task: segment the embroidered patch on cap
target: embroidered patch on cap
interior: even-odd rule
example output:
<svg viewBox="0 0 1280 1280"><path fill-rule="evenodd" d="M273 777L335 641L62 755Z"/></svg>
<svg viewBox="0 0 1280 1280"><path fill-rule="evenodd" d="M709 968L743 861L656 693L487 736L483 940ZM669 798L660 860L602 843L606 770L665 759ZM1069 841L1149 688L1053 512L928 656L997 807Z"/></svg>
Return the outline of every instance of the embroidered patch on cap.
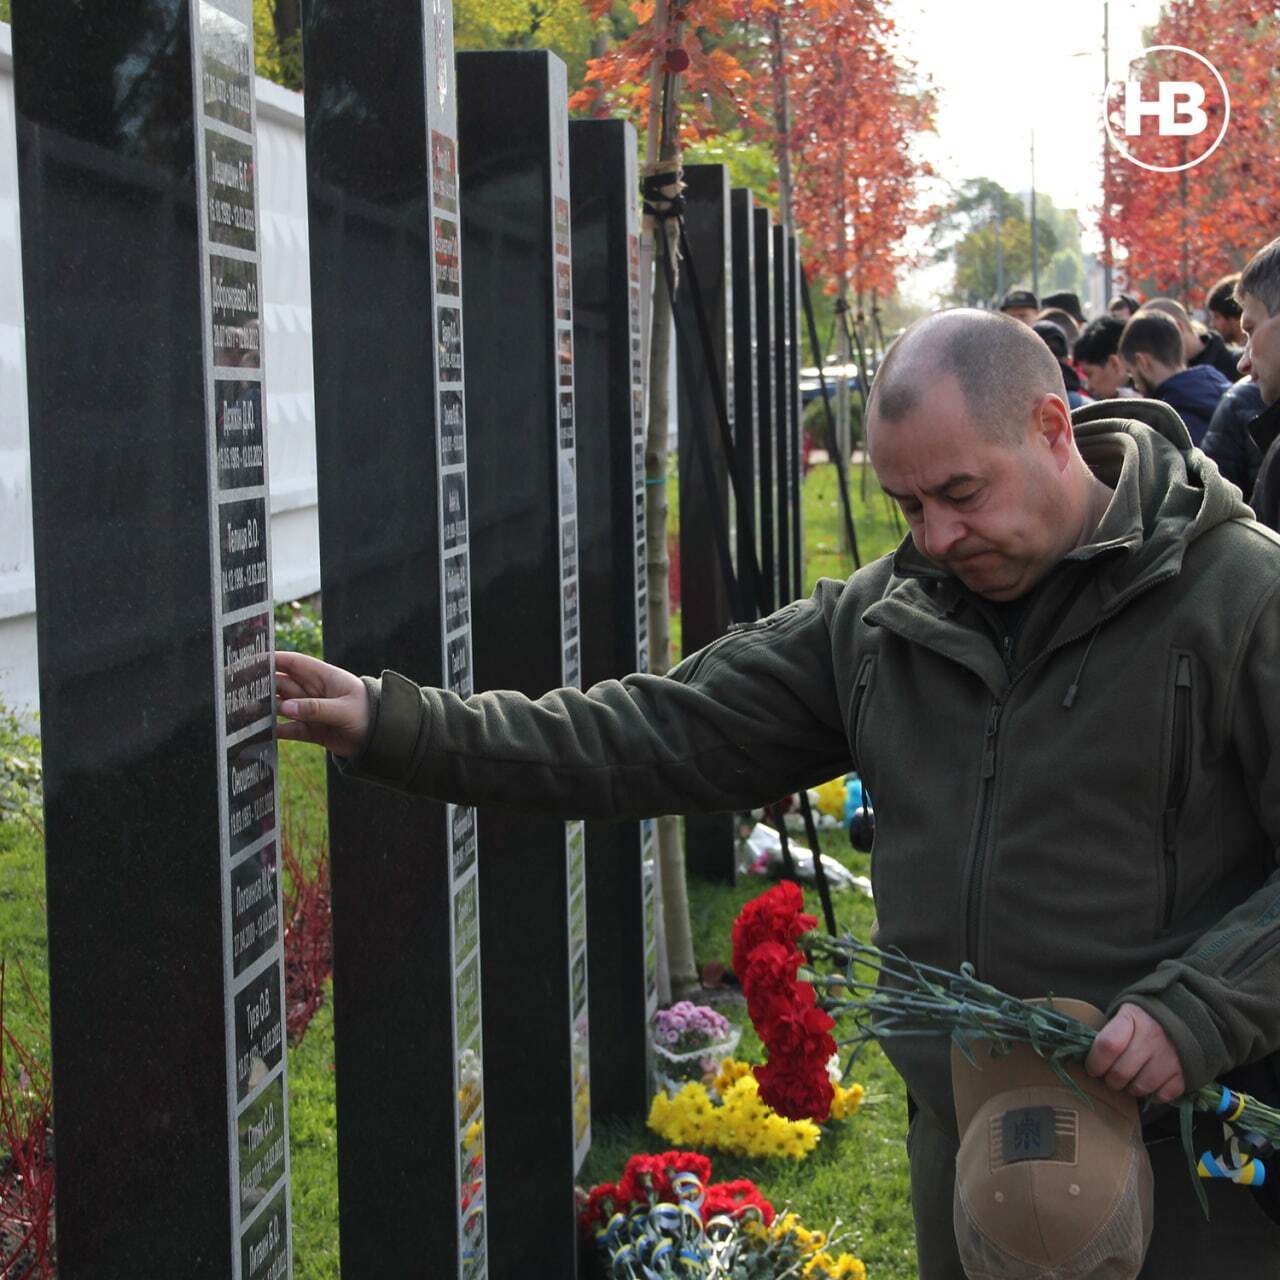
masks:
<svg viewBox="0 0 1280 1280"><path fill-rule="evenodd" d="M1055 1110L1048 1106L1038 1106L1007 1111L1001 1117L1002 1153L1005 1164L1028 1160L1052 1160L1056 1153Z"/></svg>

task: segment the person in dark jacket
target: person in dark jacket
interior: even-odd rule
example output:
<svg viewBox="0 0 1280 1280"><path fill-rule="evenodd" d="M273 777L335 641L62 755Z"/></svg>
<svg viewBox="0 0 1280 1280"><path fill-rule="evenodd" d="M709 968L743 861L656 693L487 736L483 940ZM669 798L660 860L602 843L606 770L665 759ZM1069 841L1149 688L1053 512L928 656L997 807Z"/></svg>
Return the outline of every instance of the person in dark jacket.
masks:
<svg viewBox="0 0 1280 1280"><path fill-rule="evenodd" d="M1218 370L1230 384L1239 376L1238 363L1241 353L1239 349L1227 346L1218 333L1193 324L1185 308L1173 298L1161 297L1144 304L1142 312L1159 311L1169 316L1176 324L1182 336L1185 362L1188 369L1208 365Z"/></svg>
<svg viewBox="0 0 1280 1280"><path fill-rule="evenodd" d="M1280 438L1280 238L1276 238L1257 253L1241 274L1236 295L1242 306L1241 325L1247 336L1247 344L1239 368L1256 383L1262 400L1268 407L1250 424L1249 433L1258 453L1259 465L1250 501L1259 521L1280 532L1280 452L1276 443Z"/></svg>
<svg viewBox="0 0 1280 1280"><path fill-rule="evenodd" d="M300 654L277 654L280 736L329 747L345 774L451 803L515 807L563 818L629 818L746 808L857 767L878 801L874 880L879 944L951 970L967 959L981 978L1018 995L1076 995L1107 1011L1086 1068L1114 1089L1167 1102L1245 1064L1264 1064L1280 1049L1280 608L1280 543L1257 524L1165 404L1094 404L1068 416L1059 365L1030 331L991 312L954 311L918 322L889 350L865 410L874 473L904 511L911 532L895 552L711 643L665 676L640 674L534 698L493 690L466 697L389 672L363 679ZM1200 1209L1175 1130L1150 1140L1156 1222L1142 1280L1210 1273L1280 1276L1280 1230L1253 1189L1208 1182L1209 1218ZM899 1038L884 1043L917 1103L908 1137L921 1280L960 1280L952 1213L957 1134L946 1037ZM1221 1143L1221 1122L1209 1120L1202 1140Z"/></svg>
<svg viewBox="0 0 1280 1280"><path fill-rule="evenodd" d="M1120 340L1120 354L1140 391L1148 397L1164 401L1177 411L1186 425L1193 442L1198 445L1204 437L1217 404L1231 385L1221 373L1209 366L1186 367L1181 336L1175 323L1164 313L1144 310L1127 323Z"/></svg>
<svg viewBox="0 0 1280 1280"><path fill-rule="evenodd" d="M1077 372L1068 361L1068 336L1060 325L1054 321L1041 318L1032 325L1033 330L1046 344L1060 365L1067 393L1069 408L1073 410L1093 401L1090 396L1084 394L1082 380Z"/></svg>
<svg viewBox="0 0 1280 1280"><path fill-rule="evenodd" d="M1229 388L1217 405L1200 447L1217 464L1222 475L1240 488L1245 501L1249 502L1261 457L1249 434L1249 426L1265 407L1258 385L1245 377Z"/></svg>
<svg viewBox="0 0 1280 1280"><path fill-rule="evenodd" d="M1087 325L1073 345L1073 354L1075 365L1087 382L1088 393L1095 399L1130 398L1138 394L1129 384L1129 374L1119 355L1119 340L1126 323L1111 315L1096 317Z"/></svg>
<svg viewBox="0 0 1280 1280"><path fill-rule="evenodd" d="M1223 277L1213 285L1206 296L1205 307L1211 326L1228 346L1243 350L1247 338L1240 324L1241 308L1234 294L1241 275L1237 272Z"/></svg>

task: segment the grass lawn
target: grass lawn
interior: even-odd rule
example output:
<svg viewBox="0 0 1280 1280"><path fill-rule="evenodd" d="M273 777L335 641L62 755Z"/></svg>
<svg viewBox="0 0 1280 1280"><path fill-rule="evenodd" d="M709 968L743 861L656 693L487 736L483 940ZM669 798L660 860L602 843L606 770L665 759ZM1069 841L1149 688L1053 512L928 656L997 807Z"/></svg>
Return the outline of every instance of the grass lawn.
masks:
<svg viewBox="0 0 1280 1280"><path fill-rule="evenodd" d="M878 1049L866 1052L855 1073L870 1098L858 1114L825 1134L817 1149L803 1161L752 1161L711 1154L716 1179L750 1176L778 1206L788 1202L812 1228L826 1229L837 1217L856 1233L853 1248L866 1263L872 1280L905 1280L916 1275L904 1147L905 1101L901 1084ZM332 1009L328 1001L316 1016L302 1043L289 1051L290 1106L295 1271L300 1280L330 1280L339 1276ZM45 1033L39 1012L15 981L15 968L20 961L40 1008L48 1008L43 849L38 830L12 819L0 825L0 953L8 964L5 1021L29 1047L41 1045ZM325 776L321 755L297 744L281 743L281 803L285 833L310 857L320 852L325 838ZM819 576L844 578L853 566L839 550L839 496L834 468L823 464L811 470L803 486L807 591ZM728 959L730 925L741 905L764 887L756 882L730 888L692 881L689 890L697 959ZM667 1146L639 1122L598 1132L583 1177L588 1184L617 1177L627 1156L637 1150L662 1150ZM873 480L863 502L860 469L854 466L850 479L864 563L892 548L902 535ZM860 895L848 894L836 898L840 920L865 937L873 920L873 906ZM825 848L865 875L866 858L850 851L842 835L830 833ZM738 1053L759 1060L761 1046L748 1026ZM744 1009L730 1005L727 1012L745 1024ZM818 914L816 898L810 893L810 909Z"/></svg>

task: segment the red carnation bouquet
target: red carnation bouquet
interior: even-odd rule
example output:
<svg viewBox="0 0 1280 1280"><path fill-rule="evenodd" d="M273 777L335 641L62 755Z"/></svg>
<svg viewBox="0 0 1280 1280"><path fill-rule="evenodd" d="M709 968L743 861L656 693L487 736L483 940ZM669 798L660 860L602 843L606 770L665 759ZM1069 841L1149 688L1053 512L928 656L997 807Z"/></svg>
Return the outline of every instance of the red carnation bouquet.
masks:
<svg viewBox="0 0 1280 1280"><path fill-rule="evenodd" d="M689 1182L680 1175L692 1175L696 1181L699 1210L704 1223L718 1214L738 1218L748 1209L755 1209L766 1227L774 1221L774 1207L761 1194L755 1184L746 1178L711 1185L711 1162L704 1154L674 1150L658 1154L637 1154L628 1159L623 1175L617 1183L604 1183L592 1188L580 1205L580 1223L589 1233L603 1227L616 1213L627 1214L636 1208L680 1201L689 1194L681 1185Z"/></svg>
<svg viewBox="0 0 1280 1280"><path fill-rule="evenodd" d="M821 1122L827 1119L834 1094L827 1066L837 1047L831 1033L834 1019L818 1007L813 987L797 978L803 957L796 941L816 926L816 918L803 912L803 896L796 883L784 881L744 906L733 927L733 966L747 1000L749 1015L768 1053L769 1062L754 1069L762 1099L781 1115L793 1120L808 1118Z"/></svg>

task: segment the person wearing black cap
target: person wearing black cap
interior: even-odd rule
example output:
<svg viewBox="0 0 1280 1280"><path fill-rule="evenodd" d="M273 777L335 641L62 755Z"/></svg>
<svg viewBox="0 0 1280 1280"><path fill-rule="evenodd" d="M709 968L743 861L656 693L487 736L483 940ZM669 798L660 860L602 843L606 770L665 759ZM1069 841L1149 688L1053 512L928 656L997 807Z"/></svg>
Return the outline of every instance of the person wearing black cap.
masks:
<svg viewBox="0 0 1280 1280"><path fill-rule="evenodd" d="M1111 299L1108 309L1110 315L1123 321L1130 319L1140 308L1141 304L1135 295L1127 293L1119 293Z"/></svg>
<svg viewBox="0 0 1280 1280"><path fill-rule="evenodd" d="M1032 325L1033 330L1047 345L1061 367L1068 398L1069 408L1073 410L1093 401L1083 393L1081 377L1068 361L1068 336L1058 324L1050 320L1041 319Z"/></svg>
<svg viewBox="0 0 1280 1280"><path fill-rule="evenodd" d="M999 311L1029 326L1033 324L1040 309L1035 294L1028 289L1013 289L1006 292L999 305Z"/></svg>
<svg viewBox="0 0 1280 1280"><path fill-rule="evenodd" d="M1055 308L1066 311L1082 328L1086 323L1079 297L1074 291L1058 291L1045 296L1041 300L1041 305L1043 309Z"/></svg>

